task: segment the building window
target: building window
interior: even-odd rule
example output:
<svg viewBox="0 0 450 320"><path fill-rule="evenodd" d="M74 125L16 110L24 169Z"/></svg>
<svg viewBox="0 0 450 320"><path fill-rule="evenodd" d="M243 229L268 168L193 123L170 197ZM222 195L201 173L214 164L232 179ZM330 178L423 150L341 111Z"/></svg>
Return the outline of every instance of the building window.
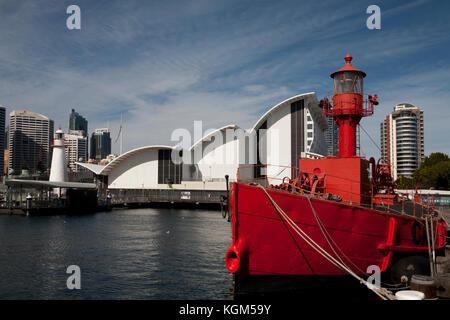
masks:
<svg viewBox="0 0 450 320"><path fill-rule="evenodd" d="M254 178L263 177L266 175L265 170L265 168L260 165L268 163L267 162L267 147L266 134L261 135L263 132L267 132L267 121L264 121L264 122L259 128L256 132L257 136L256 135L257 141L257 166L254 167Z"/></svg>
<svg viewBox="0 0 450 320"><path fill-rule="evenodd" d="M158 184L180 184L182 176L182 164L175 164L171 159L171 154L172 150L158 150Z"/></svg>
<svg viewBox="0 0 450 320"><path fill-rule="evenodd" d="M296 168L298 165L298 160L301 156L301 153L305 151L304 140L305 131L304 124L304 117L305 113L304 106L304 99L291 103L291 166Z"/></svg>

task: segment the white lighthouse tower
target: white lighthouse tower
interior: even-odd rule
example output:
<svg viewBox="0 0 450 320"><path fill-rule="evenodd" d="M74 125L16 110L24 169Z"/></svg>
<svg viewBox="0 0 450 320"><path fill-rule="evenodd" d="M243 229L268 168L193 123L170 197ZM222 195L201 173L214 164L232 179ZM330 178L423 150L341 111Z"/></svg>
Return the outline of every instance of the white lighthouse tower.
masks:
<svg viewBox="0 0 450 320"><path fill-rule="evenodd" d="M68 180L67 167L66 160L64 138L64 134L60 127L55 133L53 146L53 153L51 165L49 181L54 182L67 182ZM60 195L60 191L58 187L53 191Z"/></svg>

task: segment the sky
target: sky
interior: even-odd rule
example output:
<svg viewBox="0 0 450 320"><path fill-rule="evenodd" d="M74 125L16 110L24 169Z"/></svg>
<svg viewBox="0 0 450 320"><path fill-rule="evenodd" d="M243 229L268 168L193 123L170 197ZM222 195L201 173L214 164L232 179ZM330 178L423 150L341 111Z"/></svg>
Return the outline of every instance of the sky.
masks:
<svg viewBox="0 0 450 320"><path fill-rule="evenodd" d="M202 121L204 130L235 124L248 129L271 107L293 95L314 91L319 100L332 92L332 80L328 75L345 65L344 56L349 52L353 57L352 64L367 73L364 86L365 93L377 94L380 101L372 117L364 118L360 123L378 145L376 145L361 131L361 150L363 155L379 157L380 134L379 124L397 103L408 102L424 110L425 155L435 152L450 153L449 131L450 121L450 2L437 0L395 1L289 1L201 0L195 1L41 0L0 0L0 103L7 108L7 115L14 109L25 109L40 113L54 120L55 126L67 130L70 110L73 108L88 120L90 133L96 128L110 127L114 153L119 153L119 143L116 139L122 115L124 128L123 151L147 145L160 144L173 145L170 134L177 128L193 129L195 119ZM366 25L368 5L377 4L381 10L381 30L369 30ZM68 5L79 5L81 12L81 30L69 30L66 25Z"/></svg>

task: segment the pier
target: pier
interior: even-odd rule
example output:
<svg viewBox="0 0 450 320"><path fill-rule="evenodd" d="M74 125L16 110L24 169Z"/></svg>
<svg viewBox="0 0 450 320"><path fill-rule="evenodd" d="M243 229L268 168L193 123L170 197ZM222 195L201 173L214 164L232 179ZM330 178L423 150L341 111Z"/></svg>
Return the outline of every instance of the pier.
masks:
<svg viewBox="0 0 450 320"><path fill-rule="evenodd" d="M68 182L56 182L32 180L9 179L5 181L6 190L4 199L0 206L0 214L44 215L57 214L79 214L110 210L115 207L131 207L167 206L172 205L190 207L207 207L219 209L226 205L227 190L179 189L108 189L100 188L94 183Z"/></svg>
<svg viewBox="0 0 450 320"><path fill-rule="evenodd" d="M111 198L110 199L110 205L113 207L134 207L147 206L161 204L195 205L204 205L219 208L226 198L227 194L227 190L200 190L196 189L190 190L184 189L180 190L174 189L109 189L102 193Z"/></svg>
<svg viewBox="0 0 450 320"><path fill-rule="evenodd" d="M42 215L76 213L77 214L94 212L105 207L102 203L98 201L96 184L90 183L68 182L56 182L33 180L10 179L5 181L6 191L5 198L0 207L0 213L7 214Z"/></svg>

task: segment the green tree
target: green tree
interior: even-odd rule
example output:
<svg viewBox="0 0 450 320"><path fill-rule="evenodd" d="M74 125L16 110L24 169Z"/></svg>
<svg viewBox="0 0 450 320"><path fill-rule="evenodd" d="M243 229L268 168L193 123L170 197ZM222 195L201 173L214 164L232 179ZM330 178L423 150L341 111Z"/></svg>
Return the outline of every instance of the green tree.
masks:
<svg viewBox="0 0 450 320"><path fill-rule="evenodd" d="M430 154L430 156L426 157L425 158L421 165L419 169L426 167L430 167L442 162L448 161L449 159L448 155L445 154L440 152L438 152Z"/></svg>
<svg viewBox="0 0 450 320"><path fill-rule="evenodd" d="M396 180L395 184L397 189L413 189L415 186L415 182L413 178L410 178L401 176Z"/></svg>
<svg viewBox="0 0 450 320"><path fill-rule="evenodd" d="M414 180L418 182L419 187L427 189L431 188L443 190L448 190L450 187L450 160L447 154L441 153L433 153L426 157L419 169L415 171L414 176Z"/></svg>

